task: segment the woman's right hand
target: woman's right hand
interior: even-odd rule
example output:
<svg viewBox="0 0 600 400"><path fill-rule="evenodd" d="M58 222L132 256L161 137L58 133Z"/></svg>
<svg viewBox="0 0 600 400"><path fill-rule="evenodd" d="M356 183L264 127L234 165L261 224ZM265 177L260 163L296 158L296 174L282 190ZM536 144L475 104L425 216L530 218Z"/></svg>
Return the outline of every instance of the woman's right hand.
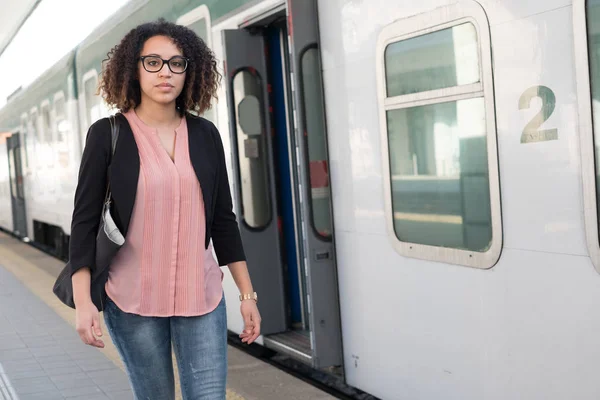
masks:
<svg viewBox="0 0 600 400"><path fill-rule="evenodd" d="M100 323L99 311L90 298L90 301L82 304L76 304L76 329L82 341L86 344L100 348L104 348L104 342L97 338L102 336L102 331Z"/></svg>
<svg viewBox="0 0 600 400"><path fill-rule="evenodd" d="M90 269L86 267L82 267L72 275L73 296L76 312L76 329L82 341L86 344L96 347L103 348L104 344L102 340L95 338L102 336L98 309L91 300L90 289L91 274Z"/></svg>

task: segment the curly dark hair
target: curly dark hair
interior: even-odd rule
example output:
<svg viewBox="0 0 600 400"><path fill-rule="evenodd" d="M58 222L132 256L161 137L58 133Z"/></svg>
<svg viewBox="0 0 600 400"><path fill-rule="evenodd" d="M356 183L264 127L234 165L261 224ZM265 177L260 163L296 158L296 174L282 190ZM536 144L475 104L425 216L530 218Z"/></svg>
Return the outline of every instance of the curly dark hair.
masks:
<svg viewBox="0 0 600 400"><path fill-rule="evenodd" d="M199 37L189 28L169 22L162 18L154 22L145 23L136 27L126 34L118 45L112 48L103 62L104 66L98 89L107 103L123 112L127 111L138 106L141 101L141 88L137 77L138 61L145 42L152 37L160 35L171 38L176 45L189 60L184 86L181 93L176 100L176 107L182 115L187 111L194 111L201 113L210 108L212 98L217 98L216 93L220 82L221 76L217 69L217 63L214 55L203 40Z"/></svg>

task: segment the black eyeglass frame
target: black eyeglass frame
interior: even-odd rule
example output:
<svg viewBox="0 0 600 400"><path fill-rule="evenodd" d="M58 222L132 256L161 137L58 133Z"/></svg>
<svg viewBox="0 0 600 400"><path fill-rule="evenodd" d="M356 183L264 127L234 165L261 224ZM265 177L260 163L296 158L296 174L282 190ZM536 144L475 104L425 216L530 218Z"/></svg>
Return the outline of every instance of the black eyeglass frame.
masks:
<svg viewBox="0 0 600 400"><path fill-rule="evenodd" d="M175 74L181 74L185 73L189 65L189 59L185 57L181 56L174 56L167 60L161 58L161 57L154 55L148 55L146 56L140 56L138 60L142 61L142 65L145 70L150 73L156 73L160 72L166 63L170 71ZM144 60L147 58L154 58L161 61L160 67L156 71L152 71L148 70L146 66ZM185 61L185 66L183 72L175 72L171 67L170 62L174 59L180 59Z"/></svg>

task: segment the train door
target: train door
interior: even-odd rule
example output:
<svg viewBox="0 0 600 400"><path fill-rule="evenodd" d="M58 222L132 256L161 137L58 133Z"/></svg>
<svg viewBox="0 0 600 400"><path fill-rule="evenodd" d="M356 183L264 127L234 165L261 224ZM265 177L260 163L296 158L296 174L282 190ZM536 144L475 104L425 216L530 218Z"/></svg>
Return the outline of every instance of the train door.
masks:
<svg viewBox="0 0 600 400"><path fill-rule="evenodd" d="M10 186L11 199L13 215L13 221L14 233L19 236L25 238L27 237L27 224L25 202L23 176L23 167L21 157L21 150L19 134L14 134L7 138L7 146L9 166Z"/></svg>
<svg viewBox="0 0 600 400"><path fill-rule="evenodd" d="M234 167L234 186L238 196L237 212L240 218L240 227L254 286L260 294L259 306L263 320L262 330L265 336L265 344L292 355L319 368L341 365L341 336L334 243L333 239L323 96L320 62L316 0L292 0L248 20L237 29L224 31L225 67Z"/></svg>

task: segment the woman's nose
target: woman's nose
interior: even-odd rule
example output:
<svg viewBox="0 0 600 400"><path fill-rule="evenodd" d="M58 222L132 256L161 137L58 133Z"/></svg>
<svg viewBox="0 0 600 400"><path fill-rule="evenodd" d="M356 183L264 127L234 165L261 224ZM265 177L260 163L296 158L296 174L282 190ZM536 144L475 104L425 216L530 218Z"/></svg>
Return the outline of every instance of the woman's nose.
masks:
<svg viewBox="0 0 600 400"><path fill-rule="evenodd" d="M171 72L169 68L168 63L164 62L162 67L160 71L159 70L159 75L162 76L170 76L171 74Z"/></svg>

